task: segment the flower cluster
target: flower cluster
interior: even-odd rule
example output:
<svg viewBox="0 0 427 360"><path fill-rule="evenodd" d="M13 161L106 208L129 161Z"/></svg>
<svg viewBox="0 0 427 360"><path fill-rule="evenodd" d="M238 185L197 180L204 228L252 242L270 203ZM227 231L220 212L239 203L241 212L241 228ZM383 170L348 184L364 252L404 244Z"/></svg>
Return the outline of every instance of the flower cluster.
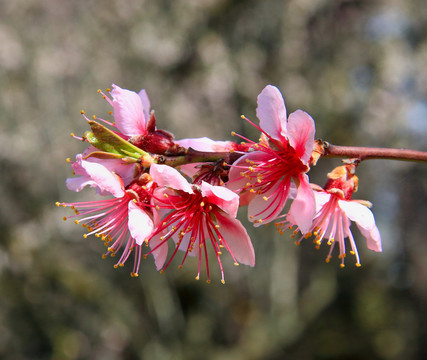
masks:
<svg viewBox="0 0 427 360"><path fill-rule="evenodd" d="M122 267L131 255L135 259L131 276L138 276L141 260L152 254L157 270L164 271L178 255L180 269L188 257L194 258L197 264L197 280L204 271L210 283L210 260L215 259L221 273L221 283L225 282L222 253L226 251L234 264L256 265L254 249L246 229L237 218L238 207L247 206L249 220L257 226L273 222L280 232L293 227L302 234L298 241L313 236L317 247L325 240L330 246L328 261L337 242L339 247L339 257L343 267L347 240L359 266L360 262L354 238L350 229L351 220L356 222L370 249L381 252L380 236L367 202L350 200L358 182L355 172L358 161L352 160L332 171L324 189L310 183L307 173L320 156L319 144L314 140L315 128L314 120L305 111L297 110L288 116L282 95L276 87L269 85L258 96L257 116L260 121L258 125L244 118L260 131L260 138L257 142L247 139L241 144L229 141L215 141L205 138L175 140L172 134L156 127L154 112L150 110L150 101L144 89L137 93L114 86L106 94L99 91L112 107L113 122L95 117L91 120L81 111L91 128L81 137L73 136L88 143L88 147L71 162L75 177L67 179L66 184L69 190L80 191L87 186L94 187L102 200L56 204L74 209L74 214L63 219L72 218L88 231L84 236L95 235L103 240L107 248L103 257L120 255L115 267Z"/></svg>

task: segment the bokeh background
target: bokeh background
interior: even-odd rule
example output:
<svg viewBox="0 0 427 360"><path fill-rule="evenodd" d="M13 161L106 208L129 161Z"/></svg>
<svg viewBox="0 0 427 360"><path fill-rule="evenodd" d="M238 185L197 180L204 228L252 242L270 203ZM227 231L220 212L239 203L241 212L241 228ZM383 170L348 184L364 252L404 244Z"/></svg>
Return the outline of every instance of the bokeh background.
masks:
<svg viewBox="0 0 427 360"><path fill-rule="evenodd" d="M131 264L120 270L113 269L113 259L100 260L104 247L98 239L83 239L81 227L61 220L68 210L55 207L55 201L76 201L95 197L90 189L78 194L67 192L63 181L72 173L65 159L81 151L85 145L69 137L70 131L80 135L88 128L79 111L108 118L109 106L96 91L115 84L133 90L147 89L160 127L173 132L177 138L207 136L219 140L231 140L231 130L257 139L258 134L239 118L242 113L255 121L256 95L269 83L282 89L289 112L302 107L316 119L317 136L337 144L427 149L427 7L424 0L262 0L146 0L17 0L0 2L0 358L7 360L54 359L231 359L235 360L324 359L427 359L427 173L425 164L372 160L359 166L360 190L354 197L371 201L383 241L384 253L368 252L363 239L357 237L363 266L356 269L350 256L344 269L339 268L337 259L326 265L326 247L317 252L309 241L296 248L287 233L282 237L269 227L250 230L257 256L256 268L227 266L225 287L215 278L212 284L194 280L196 266L190 260L180 272L173 266L162 275L156 272L151 258L144 261L139 279L130 278ZM340 162L327 159L310 172L311 181L324 184L326 173Z"/></svg>

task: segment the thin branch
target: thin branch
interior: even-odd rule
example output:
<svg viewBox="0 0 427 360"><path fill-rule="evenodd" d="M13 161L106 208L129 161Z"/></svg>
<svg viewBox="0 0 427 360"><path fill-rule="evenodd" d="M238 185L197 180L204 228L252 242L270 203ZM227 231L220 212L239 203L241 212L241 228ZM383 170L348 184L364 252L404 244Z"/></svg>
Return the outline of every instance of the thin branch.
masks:
<svg viewBox="0 0 427 360"><path fill-rule="evenodd" d="M322 141L323 153L320 157L331 158L356 158L361 161L371 159L385 159L409 161L423 162L427 162L427 152L412 150L408 149L386 148L365 147L349 146L340 146L331 144L325 141Z"/></svg>

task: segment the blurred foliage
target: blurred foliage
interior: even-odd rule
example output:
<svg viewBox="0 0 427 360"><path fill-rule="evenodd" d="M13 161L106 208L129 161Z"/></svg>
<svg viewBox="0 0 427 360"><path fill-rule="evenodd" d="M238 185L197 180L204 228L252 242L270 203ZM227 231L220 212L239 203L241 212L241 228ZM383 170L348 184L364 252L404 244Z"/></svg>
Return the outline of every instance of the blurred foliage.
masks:
<svg viewBox="0 0 427 360"><path fill-rule="evenodd" d="M0 229L0 358L7 360L52 359L280 359L426 359L427 317L427 189L425 165L374 160L361 164L359 198L370 200L383 238L384 253L370 253L358 237L363 267L357 270L348 259L345 270L323 261L327 249L316 252L308 241L296 248L287 234L282 237L269 227L250 230L257 255L257 265L253 269L228 265L225 286L194 281L195 269L190 261L180 272L170 268L163 276L155 271L151 258L143 263L141 278L130 278L130 267L114 271L112 259L101 261L102 243L95 239L83 239L81 229L62 219L64 210L55 208L54 201L77 201L90 193L76 194L68 192L63 184L71 169L64 161L85 147L67 136L71 131L81 135L88 127L79 114L80 108L106 118L109 106L95 91L115 84L132 90L147 89L160 127L173 132L177 138L205 136L220 140L229 139L232 130L256 139L259 134L238 117L242 113L255 120L256 96L269 82L282 89L289 112L301 107L316 119L317 136L337 144L405 147L427 150L427 8L423 0L287 0L184 0L166 1L74 0L17 0L0 2ZM338 164L338 160L323 160L310 174L311 180L323 185L326 172Z"/></svg>

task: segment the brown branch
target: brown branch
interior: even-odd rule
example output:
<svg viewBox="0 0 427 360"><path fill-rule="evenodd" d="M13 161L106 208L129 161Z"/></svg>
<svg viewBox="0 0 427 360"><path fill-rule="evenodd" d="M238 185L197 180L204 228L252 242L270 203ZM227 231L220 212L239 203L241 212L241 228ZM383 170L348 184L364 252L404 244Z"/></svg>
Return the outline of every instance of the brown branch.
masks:
<svg viewBox="0 0 427 360"><path fill-rule="evenodd" d="M330 158L356 158L361 161L371 159L385 159L409 161L427 162L427 152L412 150L408 149L386 148L365 147L349 146L340 146L331 144L325 141L320 141L324 150L321 157Z"/></svg>

